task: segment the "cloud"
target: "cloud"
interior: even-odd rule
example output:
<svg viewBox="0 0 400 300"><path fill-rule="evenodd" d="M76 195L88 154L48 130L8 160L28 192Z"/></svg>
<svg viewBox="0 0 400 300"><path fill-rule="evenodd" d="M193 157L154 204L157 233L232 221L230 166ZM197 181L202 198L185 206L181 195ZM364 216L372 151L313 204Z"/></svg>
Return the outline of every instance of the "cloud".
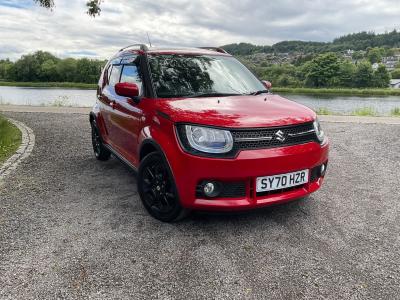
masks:
<svg viewBox="0 0 400 300"><path fill-rule="evenodd" d="M336 37L349 33L370 30L382 32L400 27L398 19L400 8L397 0L383 0L379 1L365 0L304 0L300 1L288 0L275 1L267 0L160 0L156 1L104 0L101 17L91 18L85 14L85 0L56 0L56 7L52 12L33 5L33 0L14 1L10 0L0 0L0 58L9 57L16 60L20 55L38 50L46 50L62 57L86 55L92 57L107 58L123 46L142 41L147 42L147 31L155 45L209 46L220 45L235 42L248 42L266 45L285 40L300 40L329 41Z"/></svg>

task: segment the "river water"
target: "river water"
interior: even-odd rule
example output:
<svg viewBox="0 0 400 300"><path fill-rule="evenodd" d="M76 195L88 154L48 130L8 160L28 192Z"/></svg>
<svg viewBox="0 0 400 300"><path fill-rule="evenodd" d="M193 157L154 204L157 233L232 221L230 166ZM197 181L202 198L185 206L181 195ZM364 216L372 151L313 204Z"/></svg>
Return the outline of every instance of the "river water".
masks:
<svg viewBox="0 0 400 300"><path fill-rule="evenodd" d="M44 106L65 106L92 107L96 100L96 90L50 88L36 88L14 87L4 87L0 86L0 104ZM307 106L315 110L320 108L324 108L334 113L346 114L350 114L358 109L367 107L373 109L380 115L390 115L391 110L396 107L400 108L400 96L364 97L334 96L296 95L288 94L282 96Z"/></svg>

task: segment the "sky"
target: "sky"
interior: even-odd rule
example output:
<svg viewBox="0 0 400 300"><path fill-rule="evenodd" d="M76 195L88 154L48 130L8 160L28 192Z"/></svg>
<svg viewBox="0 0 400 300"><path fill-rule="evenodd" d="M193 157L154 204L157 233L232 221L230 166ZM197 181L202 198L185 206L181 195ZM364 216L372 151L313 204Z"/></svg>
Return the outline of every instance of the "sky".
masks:
<svg viewBox="0 0 400 300"><path fill-rule="evenodd" d="M122 47L136 42L147 42L147 32L154 45L189 46L218 46L230 43L245 42L261 45L270 45L283 40L330 41L345 34L363 31L373 31L380 33L400 28L400 0L251 0L110 0L103 1L101 17L92 18L85 14L86 9L85 0L55 0L56 6L52 12L36 5L33 0L0 0L0 59L7 58L14 60L25 54L40 50L48 51L60 57L86 57L106 59Z"/></svg>

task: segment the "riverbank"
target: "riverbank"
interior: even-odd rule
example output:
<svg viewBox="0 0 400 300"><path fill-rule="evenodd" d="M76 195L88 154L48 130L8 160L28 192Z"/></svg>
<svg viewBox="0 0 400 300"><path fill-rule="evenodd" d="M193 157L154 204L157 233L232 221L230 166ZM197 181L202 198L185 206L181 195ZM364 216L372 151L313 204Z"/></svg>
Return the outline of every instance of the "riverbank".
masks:
<svg viewBox="0 0 400 300"><path fill-rule="evenodd" d="M272 91L276 93L298 94L313 95L323 95L346 96L400 96L400 89L380 88L367 88L363 89L349 88L299 88L277 87L273 87Z"/></svg>
<svg viewBox="0 0 400 300"><path fill-rule="evenodd" d="M47 88L64 88L83 89L96 89L98 85L94 84L81 83L67 82L10 82L0 81L0 86L15 87L26 87Z"/></svg>
<svg viewBox="0 0 400 300"><path fill-rule="evenodd" d="M0 164L4 162L8 158L17 150L21 143L22 134L20 130L10 122L4 118L5 117L0 116Z"/></svg>
<svg viewBox="0 0 400 300"><path fill-rule="evenodd" d="M367 88L363 89L349 88L300 88L278 87L273 87L272 91L276 93L320 95L350 96L400 96L400 89L380 88ZM49 88L64 88L87 89L97 89L97 84L78 83L70 82L12 82L0 81L0 86L17 87L26 87Z"/></svg>

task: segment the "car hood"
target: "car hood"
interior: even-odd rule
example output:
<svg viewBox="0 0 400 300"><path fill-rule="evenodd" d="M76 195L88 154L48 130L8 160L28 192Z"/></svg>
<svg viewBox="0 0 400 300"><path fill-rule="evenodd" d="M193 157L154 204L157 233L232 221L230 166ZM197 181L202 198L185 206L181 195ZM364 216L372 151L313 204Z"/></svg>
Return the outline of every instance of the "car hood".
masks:
<svg viewBox="0 0 400 300"><path fill-rule="evenodd" d="M267 94L254 96L215 97L205 98L165 99L158 101L158 110L167 115L175 122L193 123L206 125L228 127L260 127L281 126L302 123L314 120L316 115L311 109L277 95Z"/></svg>

